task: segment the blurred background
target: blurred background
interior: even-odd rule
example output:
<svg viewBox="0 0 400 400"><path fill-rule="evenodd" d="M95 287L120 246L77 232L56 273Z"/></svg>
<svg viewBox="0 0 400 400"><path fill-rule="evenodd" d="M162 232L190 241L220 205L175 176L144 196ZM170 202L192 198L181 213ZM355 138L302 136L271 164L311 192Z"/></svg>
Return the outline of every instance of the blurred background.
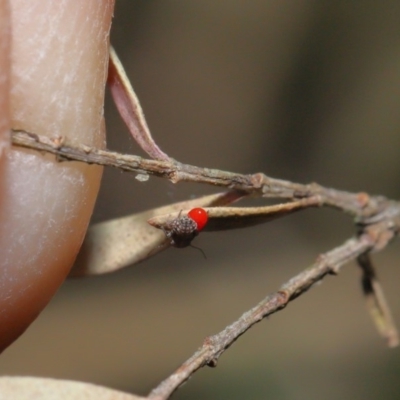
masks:
<svg viewBox="0 0 400 400"><path fill-rule="evenodd" d="M400 198L400 4L397 0L352 2L320 0L276 1L179 1L117 0L111 39L142 103L151 130L160 147L174 158L186 163L245 173L262 172L275 177L306 183L315 181L323 185L356 192L360 191ZM0 357L0 373L42 376L88 381L144 395L183 362L200 346L205 337L218 332L315 260L316 256L344 242L354 231L350 218L332 210L314 209L263 226L228 232L203 234L194 242L208 255L206 260L195 249L170 249L145 262L108 276L67 281L37 321ZM202 369L175 395L175 399L359 399L400 399L400 349L388 350L369 319L360 288L360 274L355 264L347 265L337 277L330 277L277 314L261 322L240 339L222 356L216 369ZM93 219L98 222L216 191L212 187L190 184L175 185L155 177L142 184L129 174L107 168ZM399 246L397 242L374 258L396 321L400 324L399 282ZM144 155L130 137L108 97L106 104L108 148L122 152Z"/></svg>

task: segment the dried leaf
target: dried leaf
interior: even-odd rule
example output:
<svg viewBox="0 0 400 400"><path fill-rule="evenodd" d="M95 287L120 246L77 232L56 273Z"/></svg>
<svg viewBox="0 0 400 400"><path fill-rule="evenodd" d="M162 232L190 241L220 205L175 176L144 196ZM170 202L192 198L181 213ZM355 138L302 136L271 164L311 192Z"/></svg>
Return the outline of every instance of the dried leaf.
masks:
<svg viewBox="0 0 400 400"><path fill-rule="evenodd" d="M115 103L118 110L134 139L145 152L152 158L160 160L170 160L169 156L162 151L157 145L153 139L147 124L139 101L134 91L122 65L114 49L110 47L110 55L108 77L108 83Z"/></svg>
<svg viewBox="0 0 400 400"><path fill-rule="evenodd" d="M61 380L46 378L22 377L0 377L0 399L3 400L91 400L144 400L145 398L99 386L87 383L73 381Z"/></svg>
<svg viewBox="0 0 400 400"><path fill-rule="evenodd" d="M195 207L217 206L231 203L244 196L243 192L231 191L224 193L207 196L188 201L181 202L150 210L140 213L96 224L89 228L83 244L70 275L74 277L96 275L108 273L139 262L171 246L163 232L155 229L147 223L147 220L155 216Z"/></svg>
<svg viewBox="0 0 400 400"><path fill-rule="evenodd" d="M285 203L276 205L260 207L227 207L205 208L208 213L208 222L203 231L216 231L234 229L247 227L271 221L275 219L309 207L319 205L318 199L309 198L293 202ZM162 229L170 221L178 217L180 211L186 213L189 209L184 209L177 212L164 215L159 215L149 219L148 223L157 228Z"/></svg>
<svg viewBox="0 0 400 400"><path fill-rule="evenodd" d="M399 345L399 341L398 332L393 319L390 308L384 294L383 288L378 279L375 270L368 254L364 254L357 259L363 273L362 278L362 286L365 297L366 295L367 308L378 331L387 341L389 347L395 347Z"/></svg>

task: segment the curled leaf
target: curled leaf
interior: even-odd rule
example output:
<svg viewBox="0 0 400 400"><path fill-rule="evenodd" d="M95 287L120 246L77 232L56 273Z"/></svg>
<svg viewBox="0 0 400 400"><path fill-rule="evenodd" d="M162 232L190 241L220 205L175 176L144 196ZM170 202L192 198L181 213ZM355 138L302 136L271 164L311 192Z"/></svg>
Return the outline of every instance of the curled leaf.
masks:
<svg viewBox="0 0 400 400"><path fill-rule="evenodd" d="M216 231L242 228L268 222L277 218L282 217L305 208L318 206L320 201L316 198L308 198L302 200L275 205L259 207L225 207L205 208L208 214L208 222L203 231ZM176 219L182 210L182 214L187 213L188 209L184 209L177 212L168 214L155 216L149 219L148 223L153 226L160 229L164 229L164 226L168 225L169 221Z"/></svg>
<svg viewBox="0 0 400 400"><path fill-rule="evenodd" d="M367 308L378 331L383 338L385 338L389 347L395 347L399 345L399 341L398 332L393 319L392 314L384 293L383 288L378 279L374 267L368 254L363 254L357 258L358 263L362 270L362 286L364 294L366 298Z"/></svg>
<svg viewBox="0 0 400 400"><path fill-rule="evenodd" d="M108 84L116 106L121 116L133 137L142 149L152 158L160 160L169 160L169 156L162 151L157 145L152 137L146 121L139 101L125 72L124 68L112 46L110 52L108 79Z"/></svg>
<svg viewBox="0 0 400 400"><path fill-rule="evenodd" d="M146 221L157 216L173 212L177 213L181 210L196 207L214 207L232 203L245 195L237 190L223 193L206 196L192 200L176 203L136 214L95 224L89 228L75 263L70 273L72 277L96 275L112 272L146 259L169 247L170 243L163 232L155 229Z"/></svg>

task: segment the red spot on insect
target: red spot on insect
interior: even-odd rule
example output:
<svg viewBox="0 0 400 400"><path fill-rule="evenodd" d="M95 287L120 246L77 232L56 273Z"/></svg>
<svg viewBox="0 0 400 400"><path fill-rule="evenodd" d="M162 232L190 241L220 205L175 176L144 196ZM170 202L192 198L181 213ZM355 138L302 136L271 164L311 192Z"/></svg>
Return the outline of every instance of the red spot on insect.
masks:
<svg viewBox="0 0 400 400"><path fill-rule="evenodd" d="M195 221L197 225L197 230L200 231L204 228L208 221L208 216L207 211L202 208L194 208L188 212L188 217Z"/></svg>

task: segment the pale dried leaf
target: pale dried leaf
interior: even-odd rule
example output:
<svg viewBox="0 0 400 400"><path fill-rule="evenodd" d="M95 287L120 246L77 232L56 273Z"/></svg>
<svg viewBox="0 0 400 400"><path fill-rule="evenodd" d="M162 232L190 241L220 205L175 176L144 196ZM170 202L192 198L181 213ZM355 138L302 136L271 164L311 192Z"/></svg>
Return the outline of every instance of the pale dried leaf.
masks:
<svg viewBox="0 0 400 400"><path fill-rule="evenodd" d="M393 319L381 286L379 282L375 280L374 285L374 291L366 296L367 308L376 327L381 336L387 340L388 347L397 347L399 344L399 339L398 332Z"/></svg>
<svg viewBox="0 0 400 400"><path fill-rule="evenodd" d="M256 207L227 207L205 208L208 214L209 219L204 231L216 231L241 228L252 226L270 221L275 219L312 206L318 206L318 199L306 199L297 201L270 206ZM170 221L178 217L179 212L156 216L148 220L149 224L157 228L161 229ZM184 208L182 213L184 214L189 210Z"/></svg>
<svg viewBox="0 0 400 400"><path fill-rule="evenodd" d="M143 400L145 398L99 386L87 383L64 380L59 380L47 378L21 377L0 377L0 400L93 400Z"/></svg>
<svg viewBox="0 0 400 400"><path fill-rule="evenodd" d="M136 214L96 224L89 228L83 244L70 275L74 277L83 276L97 275L111 272L139 262L146 259L170 246L169 242L162 231L155 229L147 223L148 219L160 215L195 207L217 206L231 203L244 195L240 192L232 191L229 192L206 196L192 200L176 203Z"/></svg>

